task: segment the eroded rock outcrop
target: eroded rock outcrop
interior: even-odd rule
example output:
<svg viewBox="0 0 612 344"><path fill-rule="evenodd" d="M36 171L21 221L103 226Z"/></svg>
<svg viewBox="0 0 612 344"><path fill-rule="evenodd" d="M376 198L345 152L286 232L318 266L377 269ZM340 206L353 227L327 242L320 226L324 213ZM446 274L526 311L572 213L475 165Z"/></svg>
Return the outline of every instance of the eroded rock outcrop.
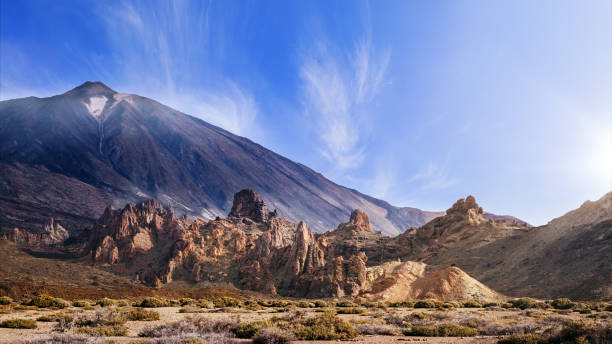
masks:
<svg viewBox="0 0 612 344"><path fill-rule="evenodd" d="M45 224L41 233L32 233L26 230L15 228L5 231L0 234L2 238L22 245L33 246L51 246L60 245L68 239L69 235L67 230L52 218L50 218L46 224Z"/></svg>
<svg viewBox="0 0 612 344"><path fill-rule="evenodd" d="M421 273L411 280L401 268L390 269L385 260L396 259L397 250L385 253L387 246L395 240L373 230L367 214L360 210L353 211L348 222L340 224L337 229L321 235L315 234L304 221L297 224L275 216L267 210L261 197L252 190L242 190L235 195L232 209L227 219L189 221L185 218L177 218L171 210L152 200L137 204L127 204L121 211L109 206L89 234L89 239L85 252L95 264L108 264L118 272L131 275L147 284L159 286L177 280L199 283L233 284L242 288L295 297L357 297L375 299L389 299L388 294L409 297L428 294L423 287L415 288L417 279L426 277ZM480 214L474 201L469 200L456 205L450 215L463 214L477 219ZM414 292L408 293L395 291L406 289L409 284ZM452 286L453 280L446 280L439 283ZM380 287L388 284L385 292Z"/></svg>

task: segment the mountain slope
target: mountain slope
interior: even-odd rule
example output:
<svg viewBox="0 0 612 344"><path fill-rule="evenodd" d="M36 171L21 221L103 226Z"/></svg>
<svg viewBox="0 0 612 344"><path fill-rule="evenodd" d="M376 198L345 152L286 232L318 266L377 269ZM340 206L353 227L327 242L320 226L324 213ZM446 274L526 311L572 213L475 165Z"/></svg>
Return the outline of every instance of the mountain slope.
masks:
<svg viewBox="0 0 612 344"><path fill-rule="evenodd" d="M277 209L280 215L294 221L306 219L313 230L320 232L331 229L357 207L369 213L375 228L391 235L399 234L408 227L422 224L438 215L413 208L400 208L333 183L309 168L280 156L249 140L140 96L117 93L100 82L88 82L64 94L47 98L31 97L0 102L0 170L8 172L0 174L0 227L23 227L37 232L52 216L73 233L93 223L109 202L121 207L127 202L154 198L164 204L171 204L178 212L206 218L211 218L228 213L234 192L246 188L257 189L273 209Z"/></svg>

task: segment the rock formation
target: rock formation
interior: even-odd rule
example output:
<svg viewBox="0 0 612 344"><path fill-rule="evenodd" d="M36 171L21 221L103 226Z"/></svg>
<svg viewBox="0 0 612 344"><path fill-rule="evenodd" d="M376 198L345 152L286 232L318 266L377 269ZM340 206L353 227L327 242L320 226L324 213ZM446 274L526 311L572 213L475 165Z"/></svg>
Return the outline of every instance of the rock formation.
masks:
<svg viewBox="0 0 612 344"><path fill-rule="evenodd" d="M95 264L109 264L117 272L133 275L145 283L158 286L178 279L194 283L229 283L241 288L294 297L356 297L378 299L394 298L370 291L374 288L380 289L381 282L395 278L395 288L408 288L408 281L397 277L397 273L369 262L369 255L379 258L377 254L391 238L383 237L381 233L373 231L366 213L355 209L348 222L340 224L336 230L320 235L316 234L303 222L296 224L273 215L267 210L261 197L252 190L242 190L235 195L232 209L227 219L189 221L185 218L177 218L172 211L151 200L137 204L128 204L121 211L108 207L93 229L86 233L89 239L84 251ZM433 294L429 291L402 293L402 298ZM440 281L452 289L453 284L460 279ZM482 297L493 297L494 291ZM443 300L445 294L435 294ZM419 278L427 277L421 273Z"/></svg>
<svg viewBox="0 0 612 344"><path fill-rule="evenodd" d="M68 231L52 218L50 218L46 224L45 224L41 233L32 233L28 231L17 228L10 229L2 232L0 236L5 239L22 245L33 246L51 246L63 244L68 239L69 235Z"/></svg>

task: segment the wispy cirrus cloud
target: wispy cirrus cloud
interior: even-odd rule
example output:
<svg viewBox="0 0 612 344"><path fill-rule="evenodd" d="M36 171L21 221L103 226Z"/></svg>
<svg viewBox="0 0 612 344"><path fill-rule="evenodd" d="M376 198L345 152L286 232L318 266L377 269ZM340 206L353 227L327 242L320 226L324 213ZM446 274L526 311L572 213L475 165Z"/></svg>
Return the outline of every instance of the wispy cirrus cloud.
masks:
<svg viewBox="0 0 612 344"><path fill-rule="evenodd" d="M456 180L449 176L445 168L443 168L433 163L431 163L408 179L408 183L415 183L419 184L422 190L436 190L445 189L453 186L456 184Z"/></svg>
<svg viewBox="0 0 612 344"><path fill-rule="evenodd" d="M209 22L210 2L131 2L103 3L100 13L110 41L117 55L116 59L123 76L121 82L122 86L137 93L149 96L177 109L228 130L236 134L253 137L261 130L255 125L259 107L250 92L214 68L214 64L219 48L223 46L217 36L215 44L211 44Z"/></svg>
<svg viewBox="0 0 612 344"><path fill-rule="evenodd" d="M324 39L318 41L312 48L303 54L300 75L302 82L302 92L301 97L305 112L313 124L313 129L317 134L320 153L340 170L357 167L362 164L364 157L363 140L368 131L364 126L364 120L369 115L367 107L383 86L390 56L389 49L379 52L375 50L369 37L357 43L352 51L337 51Z"/></svg>

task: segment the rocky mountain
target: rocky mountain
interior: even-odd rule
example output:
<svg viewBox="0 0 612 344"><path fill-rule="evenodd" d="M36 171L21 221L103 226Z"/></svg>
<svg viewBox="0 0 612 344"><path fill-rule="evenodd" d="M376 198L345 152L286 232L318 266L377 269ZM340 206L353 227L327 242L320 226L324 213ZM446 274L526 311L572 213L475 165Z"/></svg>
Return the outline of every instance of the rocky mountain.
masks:
<svg viewBox="0 0 612 344"><path fill-rule="evenodd" d="M399 236L398 240L412 247L411 253L404 256L408 259L419 259L438 269L454 264L488 286L507 295L516 296L528 295L533 297L548 298L563 296L575 299L612 299L612 268L609 261L612 256L612 191L595 202L587 201L579 208L551 221L545 226L535 227L517 226L508 222L485 220L481 215L481 210L471 197L457 203L443 217L437 218L420 228L409 231ZM460 219L455 217L463 212L467 215Z"/></svg>
<svg viewBox="0 0 612 344"><path fill-rule="evenodd" d="M328 231L349 215L352 209L361 208L369 214L374 227L390 235L399 234L408 227L421 225L441 214L412 208L400 208L336 184L303 165L289 160L249 140L140 96L118 93L99 82L88 82L63 94L47 98L31 97L0 102L0 228L16 227L40 233L51 217L74 235L93 224L109 203L122 208L127 202L138 202L153 198L163 204L169 204L179 213L210 219L227 214L231 207L233 193L245 188L256 189L281 216L295 222L306 218L314 232Z"/></svg>

